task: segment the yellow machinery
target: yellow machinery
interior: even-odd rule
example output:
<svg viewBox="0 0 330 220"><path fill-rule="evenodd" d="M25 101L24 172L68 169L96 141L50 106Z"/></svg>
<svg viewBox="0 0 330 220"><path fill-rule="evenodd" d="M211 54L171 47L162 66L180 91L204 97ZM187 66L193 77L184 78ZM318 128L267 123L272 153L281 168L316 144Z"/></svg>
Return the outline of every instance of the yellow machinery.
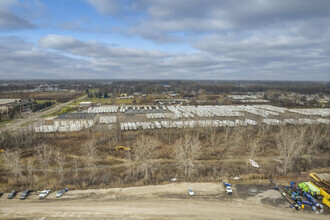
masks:
<svg viewBox="0 0 330 220"><path fill-rule="evenodd" d="M320 193L323 197L323 204L327 205L330 209L330 187L329 174L322 174L310 173L310 177L312 178L312 182L316 187L320 189Z"/></svg>
<svg viewBox="0 0 330 220"><path fill-rule="evenodd" d="M0 153L3 153L5 150L4 149L0 149Z"/></svg>
<svg viewBox="0 0 330 220"><path fill-rule="evenodd" d="M117 146L116 149L117 152L119 149L122 149L126 151L130 151L132 149L124 146Z"/></svg>

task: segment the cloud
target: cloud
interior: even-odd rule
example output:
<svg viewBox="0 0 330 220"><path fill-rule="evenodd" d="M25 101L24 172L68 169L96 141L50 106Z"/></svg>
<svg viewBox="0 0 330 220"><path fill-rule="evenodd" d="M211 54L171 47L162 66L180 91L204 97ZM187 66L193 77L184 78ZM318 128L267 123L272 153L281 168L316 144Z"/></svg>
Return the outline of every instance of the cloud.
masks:
<svg viewBox="0 0 330 220"><path fill-rule="evenodd" d="M39 39L38 43L40 47L56 49L60 50L71 49L72 49L83 46L84 43L75 39L75 38L67 36L65 36L50 34L49 36L43 37Z"/></svg>
<svg viewBox="0 0 330 220"><path fill-rule="evenodd" d="M40 14L42 10L41 10L43 6L40 2L36 1L32 2L28 2L22 1L24 2L13 0L2 0L4 1L0 1L0 29L2 32L7 31L26 29L33 29L37 28L37 26L26 18L27 17L34 17L33 13L34 14ZM13 9L19 10L20 12L20 16L15 13Z"/></svg>
<svg viewBox="0 0 330 220"><path fill-rule="evenodd" d="M321 51L319 47L311 50L303 44L304 39L292 45L292 54L284 49L288 43L295 39L274 39L274 44L267 44L261 43L252 47L248 45L259 40L253 37L248 41L240 41L236 47L232 46L227 38L226 44L219 36L208 36L204 41L196 42L195 47L200 49L200 52L190 54L178 53L174 54L155 50L146 50L116 47L93 41L82 41L70 36L48 35L39 39L38 46L17 37L0 38L0 59L3 63L0 67L0 77L4 79L9 78L38 78L89 79L93 78L98 79L200 79L257 80L325 80L329 81L328 72L330 65L327 60L329 50L325 49ZM217 42L212 50L212 45L206 42ZM314 47L318 44L315 40ZM278 47L280 44L283 48Z"/></svg>
<svg viewBox="0 0 330 220"><path fill-rule="evenodd" d="M40 47L44 48L53 49L79 56L98 58L106 58L110 57L115 58L119 58L126 57L132 59L139 59L140 57L159 56L164 56L164 53L157 51L136 49L126 48L120 48L111 46L97 42L93 41L85 42L87 41L81 41L69 36L64 36L51 34L44 37L40 38L38 43Z"/></svg>
<svg viewBox="0 0 330 220"><path fill-rule="evenodd" d="M96 10L102 14L110 14L117 13L117 12L119 9L119 1L115 0L87 0L87 2L91 4Z"/></svg>
<svg viewBox="0 0 330 220"><path fill-rule="evenodd" d="M325 19L330 20L330 2L326 0L311 1L309 0L293 0L289 1L283 0L272 1L260 0L240 0L236 1L228 0L183 0L179 1L175 0L161 0L157 1L147 0L142 1L145 6L139 9L144 10L147 16L137 19L137 24L132 25L127 33L138 35L156 42L164 42L164 39L171 36L175 33L186 33L181 39L190 40L191 35L204 35L207 33L224 33L232 31L258 30L272 26L280 26L288 23L305 22L314 19Z"/></svg>
<svg viewBox="0 0 330 220"><path fill-rule="evenodd" d="M30 22L21 18L17 16L12 13L0 10L0 28L3 30L8 30L27 29L32 29L36 28L36 26Z"/></svg>
<svg viewBox="0 0 330 220"><path fill-rule="evenodd" d="M142 10L145 6L142 1L122 0L84 0L88 3L94 7L100 14L105 15L109 15L119 17L130 17L132 12L137 12L140 10Z"/></svg>
<svg viewBox="0 0 330 220"><path fill-rule="evenodd" d="M8 37L0 37L0 58L1 62L0 69L0 78L5 79L64 79L77 78L80 74L84 79L89 73L89 66L82 60L75 59L64 55L37 48L34 43L28 42L21 38L14 36L10 36Z"/></svg>

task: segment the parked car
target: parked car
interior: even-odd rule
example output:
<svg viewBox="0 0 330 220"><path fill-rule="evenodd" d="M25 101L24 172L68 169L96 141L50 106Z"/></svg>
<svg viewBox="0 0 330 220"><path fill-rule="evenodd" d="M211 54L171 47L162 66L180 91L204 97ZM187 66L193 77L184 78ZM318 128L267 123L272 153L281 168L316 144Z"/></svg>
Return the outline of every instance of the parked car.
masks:
<svg viewBox="0 0 330 220"><path fill-rule="evenodd" d="M66 190L62 189L58 191L56 195L56 198L58 198L62 196L65 192L65 191Z"/></svg>
<svg viewBox="0 0 330 220"><path fill-rule="evenodd" d="M194 190L193 192L192 188L189 187L188 190L188 194L191 196L195 195L194 194Z"/></svg>
<svg viewBox="0 0 330 220"><path fill-rule="evenodd" d="M46 189L42 191L39 195L39 199L43 199L50 193L50 189Z"/></svg>
<svg viewBox="0 0 330 220"><path fill-rule="evenodd" d="M0 192L0 197L2 197L3 193L4 192Z"/></svg>
<svg viewBox="0 0 330 220"><path fill-rule="evenodd" d="M231 185L228 181L224 180L223 183L225 189L227 194L233 194L233 190Z"/></svg>
<svg viewBox="0 0 330 220"><path fill-rule="evenodd" d="M17 193L18 192L14 190L14 192L13 190L10 194L9 192L8 199L11 199L15 197Z"/></svg>
<svg viewBox="0 0 330 220"><path fill-rule="evenodd" d="M25 199L29 196L32 191L28 189L26 190L21 194L20 198L21 200Z"/></svg>

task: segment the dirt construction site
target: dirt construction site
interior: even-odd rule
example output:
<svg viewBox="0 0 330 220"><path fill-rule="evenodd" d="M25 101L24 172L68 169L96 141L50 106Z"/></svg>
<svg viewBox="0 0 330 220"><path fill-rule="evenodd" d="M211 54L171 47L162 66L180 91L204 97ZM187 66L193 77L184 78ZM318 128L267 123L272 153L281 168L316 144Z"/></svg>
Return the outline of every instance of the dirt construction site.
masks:
<svg viewBox="0 0 330 220"><path fill-rule="evenodd" d="M120 219L294 219L329 219L328 209L322 214L316 214L310 210L297 211L289 207L282 195L268 183L252 184L242 185L238 184L233 187L234 193L228 196L220 183L184 183L173 183L162 185L153 185L138 187L103 189L75 190L66 192L61 198L55 198L55 192L51 193L44 199L38 199L38 193L33 193L24 200L19 200L18 196L10 200L3 196L0 200L0 219L19 219L23 218L36 219L59 219L102 218L107 219L111 218ZM187 190L190 186L195 192L195 196L189 196Z"/></svg>

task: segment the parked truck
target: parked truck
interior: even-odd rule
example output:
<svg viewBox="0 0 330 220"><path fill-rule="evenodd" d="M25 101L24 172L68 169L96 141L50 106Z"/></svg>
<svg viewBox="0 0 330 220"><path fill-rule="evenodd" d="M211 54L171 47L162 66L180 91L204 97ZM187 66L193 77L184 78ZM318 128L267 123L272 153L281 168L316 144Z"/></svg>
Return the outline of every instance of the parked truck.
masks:
<svg viewBox="0 0 330 220"><path fill-rule="evenodd" d="M231 184L227 181L229 180L224 180L223 183L223 185L225 189L227 194L232 194L233 192L233 190Z"/></svg>

